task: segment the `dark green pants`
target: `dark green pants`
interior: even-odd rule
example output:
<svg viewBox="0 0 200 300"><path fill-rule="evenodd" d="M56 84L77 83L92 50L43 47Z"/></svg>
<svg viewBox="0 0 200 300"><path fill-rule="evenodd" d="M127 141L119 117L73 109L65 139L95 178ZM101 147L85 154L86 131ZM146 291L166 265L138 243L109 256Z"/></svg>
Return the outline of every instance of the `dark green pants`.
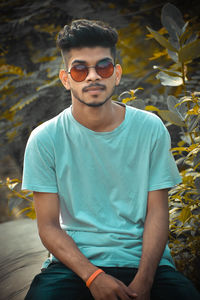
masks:
<svg viewBox="0 0 200 300"><path fill-rule="evenodd" d="M50 264L46 270L36 276L33 281L26 297L25 300L91 300L93 299L88 288L85 285L85 284L77 275L60 263ZM172 268L167 266L161 266L163 267L158 267L151 293L151 300L200 300L200 295L189 280L180 273L176 271ZM125 283L127 285L132 281L138 269L131 268L101 267L106 273L111 275Z"/></svg>

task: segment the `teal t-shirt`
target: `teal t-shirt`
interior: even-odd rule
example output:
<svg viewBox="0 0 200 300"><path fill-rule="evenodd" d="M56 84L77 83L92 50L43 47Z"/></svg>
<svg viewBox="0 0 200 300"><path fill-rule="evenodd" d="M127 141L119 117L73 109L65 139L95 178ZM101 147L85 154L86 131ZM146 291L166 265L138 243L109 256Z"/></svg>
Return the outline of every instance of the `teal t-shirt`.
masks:
<svg viewBox="0 0 200 300"><path fill-rule="evenodd" d="M94 264L99 266L138 267L140 261L142 249L142 239L147 206L148 191L172 187L181 181L175 162L170 151L170 136L162 121L154 114L126 106L125 119L117 128L109 132L95 132L85 127L75 120L69 107L57 116L36 128L32 133L28 141L25 153L22 189L26 189L41 192L58 193L60 201L60 220L62 228L70 235L84 255ZM174 265L167 245L159 265Z"/></svg>

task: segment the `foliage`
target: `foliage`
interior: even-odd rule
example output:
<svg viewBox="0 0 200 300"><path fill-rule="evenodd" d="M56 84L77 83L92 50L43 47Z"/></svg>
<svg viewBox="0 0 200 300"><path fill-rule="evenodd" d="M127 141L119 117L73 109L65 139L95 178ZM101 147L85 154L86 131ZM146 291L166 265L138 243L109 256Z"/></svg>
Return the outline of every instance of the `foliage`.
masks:
<svg viewBox="0 0 200 300"><path fill-rule="evenodd" d="M70 104L70 96L60 84L58 78L58 72L62 65L60 56L55 45L56 34L65 24L76 18L100 19L109 23L117 28L119 32L119 47L122 58L118 57L123 66L124 72L130 80L122 80L122 84L129 82L133 87L138 86L138 81L144 88L145 97L151 94L153 89L161 87L151 75L157 71L151 69L153 61L148 61L147 57L154 51L154 43L144 38L145 25L154 24L157 15L162 5L153 1L136 1L128 0L122 1L90 0L76 0L76 7L73 0L62 0L58 1L52 0L43 1L19 0L1 0L0 5L1 13L0 27L1 31L0 76L0 89L2 96L0 102L0 138L1 156L8 153L15 158L17 164L22 167L24 149L28 136L34 127L59 113ZM161 53L157 53L157 57L162 57ZM116 92L119 93L126 88L122 86L122 90ZM191 7L186 5L186 9Z"/></svg>
<svg viewBox="0 0 200 300"><path fill-rule="evenodd" d="M154 38L161 46L147 62L148 52L153 52L154 46L147 40L141 37L142 30L139 21L139 15L144 17L143 21L152 19L157 10L149 9L148 4L139 5L139 1L126 1L126 8L117 5L114 0L107 3L103 1L77 0L74 8L73 0L63 1L48 0L44 2L39 1L9 0L0 2L0 7L3 13L0 28L3 33L1 42L0 69L0 89L3 94L0 104L1 111L0 118L1 148L17 157L17 161L21 164L22 157L26 140L31 130L42 121L55 115L70 103L70 99L65 90L61 90L58 80L58 72L61 65L61 60L55 45L55 35L62 26L74 18L85 17L97 19L99 15L105 15L103 19L119 29L120 40L119 45L123 59L124 68L128 75L134 75L135 80L132 91L121 94L122 102L157 113L169 126L173 124L180 128L181 139L172 150L177 162L184 182L170 191L169 199L170 213L170 246L178 268L191 278L198 285L198 271L200 267L200 245L199 230L200 204L199 200L200 184L200 141L199 137L200 125L200 95L195 91L200 77L200 73L197 69L200 53L200 41L197 33L187 22L185 23L180 12L175 6L167 3L162 10L161 21L164 27L158 31L148 28L150 33L147 38ZM141 90L133 88L141 84L148 95L152 92L143 83L157 72L156 78L160 80L163 86L176 88L176 95L162 96L169 109L162 109L150 104L134 96ZM9 205L12 211L17 206L16 201L21 207L17 214L22 213L31 218L35 218L34 206L30 193L19 191L20 181L16 179L8 179L4 184L10 189ZM155 59L162 63L163 67L155 66L153 70L149 70L146 66L150 67ZM191 65L195 70L190 78ZM188 260L191 264L188 270ZM137 59L139 52L141 59ZM171 58L170 63L165 63ZM161 87L158 83L156 88ZM20 152L19 157L15 154Z"/></svg>
<svg viewBox="0 0 200 300"><path fill-rule="evenodd" d="M182 271L195 282L198 288L200 288L199 281L200 251L200 196L199 198L200 190L200 136L199 134L200 130L199 126L200 122L199 114L200 110L200 93L193 92L191 95L181 98L175 107L178 107L189 103L189 107L185 113L184 123L186 124L186 131L182 132L181 140L176 147L172 148L172 152L177 159L177 163L180 167L180 173L182 177L182 183L170 191L169 196L170 218L170 246L178 268Z"/></svg>
<svg viewBox="0 0 200 300"><path fill-rule="evenodd" d="M156 41L162 46L166 49L170 57L174 62L174 63L170 69L160 68L158 67L160 70L156 77L161 80L161 83L166 86L176 86L183 85L185 88L185 83L187 79L186 74L187 70L186 65L196 58L200 56L200 41L197 34L195 34L189 29L188 22L185 23L179 10L175 6L168 4L163 7L162 12L161 20L163 25L168 32L169 38L167 39L162 35L158 32L148 27L147 27L150 32Z"/></svg>
<svg viewBox="0 0 200 300"><path fill-rule="evenodd" d="M35 220L36 216L33 199L33 197L32 199L33 193L28 191L21 191L20 189L21 185L21 181L18 179L13 179L7 178L5 182L1 181L0 182L0 187L2 186L6 186L10 192L8 196L8 206L10 210L10 213L15 215L17 217L22 214L23 214L27 217L28 217Z"/></svg>
<svg viewBox="0 0 200 300"><path fill-rule="evenodd" d="M168 110L162 110L152 105L145 105L144 100L142 105L144 109L156 112L169 126L172 124L179 126L181 134L181 141L177 142L177 146L171 149L172 152L180 169L180 173L182 177L182 183L172 189L169 193L170 225L170 241L169 245L177 266L186 275L191 278L199 289L200 245L200 199L199 195L200 191L200 92L187 90L186 79L187 81L187 65L200 56L200 41L197 34L194 34L189 27L189 24L184 22L181 13L174 5L167 4L163 7L161 19L162 23L165 28L164 32L168 32L169 38L167 39L158 32L148 28L153 37L167 50L170 57L175 63L169 68L156 67L159 71L156 77L161 80L162 85L167 86L182 86L185 95L178 98L172 95L166 97ZM127 102L134 106L138 107L138 102L135 102L134 91L131 91L129 97L121 101Z"/></svg>

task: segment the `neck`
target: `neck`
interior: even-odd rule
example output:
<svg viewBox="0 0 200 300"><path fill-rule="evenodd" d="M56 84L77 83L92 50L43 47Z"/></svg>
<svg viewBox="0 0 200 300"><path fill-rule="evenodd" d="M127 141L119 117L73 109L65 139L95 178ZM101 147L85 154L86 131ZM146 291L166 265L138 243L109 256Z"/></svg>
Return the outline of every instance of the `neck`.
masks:
<svg viewBox="0 0 200 300"><path fill-rule="evenodd" d="M84 104L78 103L75 101L72 102L72 113L74 117L79 123L88 128L94 131L101 132L106 132L114 130L114 129L120 125L120 124L124 119L125 114L125 110L122 106L115 103L110 100L103 105L99 107L91 107L87 106Z"/></svg>

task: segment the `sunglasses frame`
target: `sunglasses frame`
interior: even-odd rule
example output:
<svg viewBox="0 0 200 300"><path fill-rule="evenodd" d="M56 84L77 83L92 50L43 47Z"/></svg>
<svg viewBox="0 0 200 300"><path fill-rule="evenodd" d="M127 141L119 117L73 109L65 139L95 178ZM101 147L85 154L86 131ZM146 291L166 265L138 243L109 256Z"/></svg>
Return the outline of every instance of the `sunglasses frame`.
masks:
<svg viewBox="0 0 200 300"><path fill-rule="evenodd" d="M110 60L108 61L111 65L112 63L113 69L113 70L112 74L107 77L103 77L98 73L96 68L100 62L99 62L94 66L88 66L84 65L87 71L85 78L82 80L78 81L74 79L71 73L71 69L75 67L76 66L71 67L70 71L66 72L69 74L70 74L72 79L76 82L80 82L84 81L87 77L89 73L89 69L92 68L94 68L97 74L102 78L108 78L112 76L114 72L114 69L116 65L111 61Z"/></svg>

